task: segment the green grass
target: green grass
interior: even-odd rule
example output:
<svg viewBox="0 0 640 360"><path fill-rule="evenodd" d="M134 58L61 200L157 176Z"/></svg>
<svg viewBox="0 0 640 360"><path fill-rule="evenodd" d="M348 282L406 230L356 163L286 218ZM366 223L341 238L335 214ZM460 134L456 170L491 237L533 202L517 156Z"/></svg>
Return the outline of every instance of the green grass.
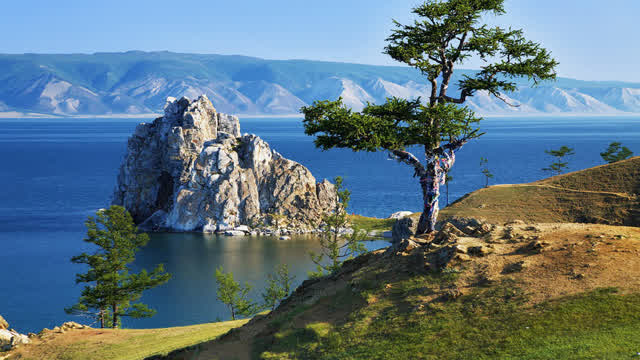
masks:
<svg viewBox="0 0 640 360"><path fill-rule="evenodd" d="M419 297L450 281L452 276L448 278L435 278L431 276L419 276L398 283L386 297L351 314L346 323L336 327L321 322L308 324L303 328L286 327L275 335L276 341L274 346L261 354L263 359L289 358L294 359L482 359L631 359L640 349L640 338L636 335L640 324L640 294L621 295L614 289L605 289L541 304L533 308L525 306L526 297L516 284L506 281L497 285L477 289L471 294L449 301L429 303L421 312L414 309ZM360 294L365 297L379 295L379 290Z"/></svg>
<svg viewBox="0 0 640 360"><path fill-rule="evenodd" d="M368 231L387 231L391 229L396 220L394 219L382 219L366 217L358 215L349 215L348 218L349 221L352 225Z"/></svg>
<svg viewBox="0 0 640 360"><path fill-rule="evenodd" d="M115 360L141 360L154 355L165 355L174 350L193 346L200 343L212 340L234 328L244 324L249 320L239 320L226 322L202 324L190 326L159 329L129 330L96 329L86 330L75 330L61 335L57 334L42 343L21 347L14 354L15 358L26 360L31 359L90 360L102 360L106 359Z"/></svg>

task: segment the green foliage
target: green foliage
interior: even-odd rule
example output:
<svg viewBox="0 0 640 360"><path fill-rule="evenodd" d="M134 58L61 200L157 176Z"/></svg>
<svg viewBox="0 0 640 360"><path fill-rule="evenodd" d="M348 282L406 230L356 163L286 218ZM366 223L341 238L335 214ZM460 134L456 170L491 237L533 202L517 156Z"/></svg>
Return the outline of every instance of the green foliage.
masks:
<svg viewBox="0 0 640 360"><path fill-rule="evenodd" d="M277 305L291 293L291 289L292 283L295 277L290 275L288 266L284 264L277 267L276 268L275 274L268 274L267 287L262 295L264 307L273 311Z"/></svg>
<svg viewBox="0 0 640 360"><path fill-rule="evenodd" d="M629 148L625 147L619 142L612 142L604 152L600 153L600 156L608 163L614 163L619 161L624 160L632 156L633 156L633 152Z"/></svg>
<svg viewBox="0 0 640 360"><path fill-rule="evenodd" d="M422 105L419 100L410 100L391 98L385 104L379 105L368 104L361 113L355 112L345 106L340 99L333 101L317 101L311 106L301 108L304 115L305 134L315 136L315 145L324 150L335 148L349 148L355 151L365 151L372 152L384 150L401 150L412 145L428 145L436 148L440 142L460 137L471 138L481 136L473 125L481 120L468 108L461 108L452 104L442 104L431 107Z"/></svg>
<svg viewBox="0 0 640 360"><path fill-rule="evenodd" d="M273 212L268 215L270 220L270 223L278 229L279 228L283 225L283 221L287 218L286 215L281 214Z"/></svg>
<svg viewBox="0 0 640 360"><path fill-rule="evenodd" d="M405 63L420 70L431 81L436 81L440 76L446 85L453 72L454 65L472 57L479 57L487 62L477 74L463 76L459 83L462 103L466 96L473 96L476 91L484 90L501 99L501 92L509 92L516 89L515 79L524 77L536 84L543 80L551 80L556 78L555 67L559 64L551 57L549 52L536 43L525 39L522 30L505 29L480 23L484 14L504 15L504 0L459 0L437 1L429 0L413 9L413 13L419 17L413 24L405 25L395 22L396 28L389 37L385 52L397 61ZM447 95L441 91L440 96L447 100Z"/></svg>
<svg viewBox="0 0 640 360"><path fill-rule="evenodd" d="M545 153L556 158L556 161L551 164L548 168L543 168L542 170L558 174L562 174L568 167L568 162L564 160L567 156L571 156L575 154L574 149L566 146L563 146L557 150L545 150Z"/></svg>
<svg viewBox="0 0 640 360"><path fill-rule="evenodd" d="M310 253L312 261L317 265L317 271L309 274L312 277L322 276L326 273L332 273L338 270L343 262L365 252L366 249L362 241L366 239L367 232L354 225L352 234L344 236L340 232L346 228L349 223L346 210L350 200L350 192L343 185L343 179L337 176L334 180L338 199L332 212L323 217L324 227L319 239L321 249L319 253Z"/></svg>
<svg viewBox="0 0 640 360"><path fill-rule="evenodd" d="M489 14L501 15L505 12L502 0L428 0L412 10L418 19L408 26L395 22L395 28L387 39L386 53L394 59L417 69L426 77L431 86L430 96L423 105L420 98L413 100L390 98L382 105L369 104L359 113L345 107L341 99L334 101L316 101L310 106L303 107L305 134L315 137L315 145L321 149L346 148L356 151L390 151L390 157L414 167L414 176L421 178L422 191L426 206L417 231L435 231L437 208L438 184L454 162L454 153L470 140L482 135L476 125L481 119L470 109L460 105L479 91L484 91L506 102L502 94L516 89L519 80L523 78L536 85L545 80L556 80L555 67L559 64L538 44L524 39L522 31L489 26L482 23L483 16ZM477 73L464 74L458 84L461 93L453 97L449 93L455 67L471 57L479 57L487 62ZM421 145L424 149L426 164L405 149L413 145ZM447 163L445 170L441 165L443 158Z"/></svg>
<svg viewBox="0 0 640 360"><path fill-rule="evenodd" d="M490 171L488 167L488 159L481 157L480 160L480 165L482 174L485 176L485 187L488 187L489 180L495 176L490 172Z"/></svg>
<svg viewBox="0 0 640 360"><path fill-rule="evenodd" d="M236 320L236 316L250 317L256 314L260 311L260 307L254 302L249 299L248 295L252 288L248 282L243 286L234 280L233 273L224 273L224 268L220 267L215 271L215 275L217 286L217 299L226 305L230 309L232 320Z"/></svg>
<svg viewBox="0 0 640 360"><path fill-rule="evenodd" d="M76 275L76 283L86 283L78 303L66 309L67 313L84 315L96 318L104 328L107 317L111 317L111 326L115 328L119 326L121 317L126 316L135 318L150 317L156 313L145 305L137 302L144 291L165 283L170 279L171 275L166 273L162 264L158 265L150 274L144 269L138 274L130 273L128 265L135 260L135 253L149 241L148 235L138 232L131 216L123 207L114 205L107 209L98 210L95 217L89 217L85 224L87 228L87 236L83 241L99 246L93 254L83 253L70 259L74 263L88 265L89 269L86 273Z"/></svg>
<svg viewBox="0 0 640 360"><path fill-rule="evenodd" d="M384 219L367 217L359 215L348 215L347 218L352 227L357 227L363 230L368 232L373 231L384 231L391 230L396 220L397 219Z"/></svg>

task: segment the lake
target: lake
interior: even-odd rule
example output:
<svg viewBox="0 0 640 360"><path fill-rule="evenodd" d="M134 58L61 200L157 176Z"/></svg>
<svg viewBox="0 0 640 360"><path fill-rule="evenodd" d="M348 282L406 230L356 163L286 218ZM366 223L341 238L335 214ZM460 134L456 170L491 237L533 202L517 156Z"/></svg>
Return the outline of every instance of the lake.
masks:
<svg viewBox="0 0 640 360"><path fill-rule="evenodd" d="M26 332L59 325L64 321L81 320L65 314L63 308L76 302L81 288L74 283L74 274L83 271L81 266L70 263L69 258L89 249L83 240L85 218L109 203L119 166L126 149L126 140L140 120L128 119L0 119L0 150L5 164L0 169L0 262L3 266L3 278L0 282L0 313L18 330ZM315 240L299 237L287 241L265 238L233 238L194 234L155 234L147 247L139 253L134 267L150 269L161 261L174 276L170 283L145 293L143 301L159 311L155 318L123 321L126 327L141 328L186 325L230 318L228 312L215 298L214 269L219 266L233 272L238 280L254 283L253 297L258 298L266 275L278 264L289 263L298 285L314 267L307 254L317 248ZM480 125L486 135L465 146L459 153L450 188L451 201L482 186L485 182L479 166L480 157L488 158L490 171L496 176L491 183L517 183L534 181L547 176L541 169L552 161L543 151L565 145L575 148L576 155L569 159L570 170L578 170L604 163L599 155L611 141L620 141L638 154L640 150L640 117L585 117L527 118L493 118L484 120ZM398 210L420 210L422 201L417 181L411 177L413 172L408 166L389 160L384 153L356 153L346 150L320 151L314 148L312 138L305 136L299 119L250 118L241 120L242 131L258 134L285 156L306 165L318 179L342 176L352 193L350 212L383 218ZM388 246L385 241L367 242L369 250Z"/></svg>

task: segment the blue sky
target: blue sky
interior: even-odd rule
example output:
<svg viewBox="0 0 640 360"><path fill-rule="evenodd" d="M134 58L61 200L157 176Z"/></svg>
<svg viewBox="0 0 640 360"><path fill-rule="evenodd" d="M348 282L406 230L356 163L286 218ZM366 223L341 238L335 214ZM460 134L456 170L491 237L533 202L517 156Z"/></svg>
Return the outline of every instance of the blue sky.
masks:
<svg viewBox="0 0 640 360"><path fill-rule="evenodd" d="M307 59L389 65L396 64L381 53L393 18L405 23L409 18L410 8L420 2L415 0L334 0L311 1L289 0L191 0L187 1L139 0L80 1L76 0L22 0L3 2L0 17L0 53L56 53L141 50L166 50L180 52L239 54L272 59ZM505 0L509 14L497 20L500 24L523 28L529 38L543 43L561 63L559 75L588 80L619 80L640 82L638 63L640 56L640 0ZM465 68L477 68L478 64L472 61Z"/></svg>

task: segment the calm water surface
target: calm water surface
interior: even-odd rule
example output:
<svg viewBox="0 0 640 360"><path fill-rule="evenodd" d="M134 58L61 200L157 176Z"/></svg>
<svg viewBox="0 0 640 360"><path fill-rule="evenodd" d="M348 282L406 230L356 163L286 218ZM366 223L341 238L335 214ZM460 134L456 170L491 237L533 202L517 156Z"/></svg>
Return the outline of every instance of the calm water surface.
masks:
<svg viewBox="0 0 640 360"><path fill-rule="evenodd" d="M119 165L126 149L126 140L139 120L107 119L68 119L4 120L0 122L0 148L4 163L0 170L0 262L3 266L3 278L0 282L0 312L16 329L27 332L57 325L71 318L62 311L77 299L80 289L74 282L74 274L83 269L69 262L70 257L88 249L82 241L86 217L109 203ZM135 267L150 269L161 261L174 276L169 283L146 293L142 300L159 311L155 318L124 322L127 327L160 327L184 325L229 318L227 312L215 299L214 269L221 265L235 274L237 279L255 284L253 296L258 297L266 274L277 264L288 263L300 283L313 268L307 253L317 247L316 241L300 238L284 241L266 238L230 238L192 234L154 234L149 245L139 253ZM483 185L479 164L480 157L488 158L491 170L495 175L494 183L516 183L533 181L546 176L540 169L551 163L543 150L566 145L576 148L576 156L570 159L571 171L603 163L598 154L612 141L620 141L640 154L640 118L624 117L486 119L481 126L487 134L460 151L452 175L454 179L450 188L451 201ZM242 119L243 132L257 133L285 156L300 162L309 168L318 179L341 175L352 192L351 211L370 216L385 217L396 210L420 210L419 187L408 166L389 161L383 153L356 153L346 150L319 151L314 148L311 138L305 136L299 119ZM385 247L387 243L380 241L368 243L370 249Z"/></svg>

